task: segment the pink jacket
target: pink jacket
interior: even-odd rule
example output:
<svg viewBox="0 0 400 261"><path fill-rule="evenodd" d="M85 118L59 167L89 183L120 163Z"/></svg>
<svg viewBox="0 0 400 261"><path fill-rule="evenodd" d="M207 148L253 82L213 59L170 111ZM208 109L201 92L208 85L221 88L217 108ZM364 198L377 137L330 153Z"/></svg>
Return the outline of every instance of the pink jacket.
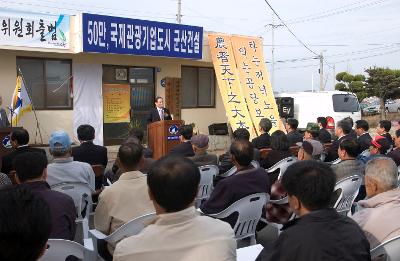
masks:
<svg viewBox="0 0 400 261"><path fill-rule="evenodd" d="M381 243L400 235L400 189L397 188L392 190L381 193L369 199L360 201L358 203L362 209L354 214L352 217L360 226L363 230L368 240L369 240L371 249L377 246Z"/></svg>

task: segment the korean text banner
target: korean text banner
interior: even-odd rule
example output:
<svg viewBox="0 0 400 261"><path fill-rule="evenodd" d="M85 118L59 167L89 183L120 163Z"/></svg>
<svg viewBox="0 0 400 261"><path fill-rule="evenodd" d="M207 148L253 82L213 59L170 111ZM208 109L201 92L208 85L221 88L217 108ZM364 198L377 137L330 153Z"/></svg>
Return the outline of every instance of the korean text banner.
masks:
<svg viewBox="0 0 400 261"><path fill-rule="evenodd" d="M82 18L83 30L83 52L109 53L157 56L186 58L197 59L202 59L202 46L203 28L201 27L142 20L91 14L84 13Z"/></svg>
<svg viewBox="0 0 400 261"><path fill-rule="evenodd" d="M61 15L50 15L46 14L30 13L11 11L0 11L0 45L11 46L21 46L43 48L70 49L70 20L69 16Z"/></svg>
<svg viewBox="0 0 400 261"><path fill-rule="evenodd" d="M229 35L217 34L210 34L208 35L211 54L219 88L230 125L234 131L238 128L248 128L252 138L256 136L255 130L252 122L242 93L237 71L233 52Z"/></svg>
<svg viewBox="0 0 400 261"><path fill-rule="evenodd" d="M269 79L265 64L263 50L263 43L261 38L240 36L232 36L231 39L233 50L244 96L247 102L251 117L255 126L258 126L259 122L262 118L268 118L272 123L271 133L280 128L281 124L278 110L272 88Z"/></svg>
<svg viewBox="0 0 400 261"><path fill-rule="evenodd" d="M103 103L104 123L117 123L130 122L130 86L127 84L103 84Z"/></svg>

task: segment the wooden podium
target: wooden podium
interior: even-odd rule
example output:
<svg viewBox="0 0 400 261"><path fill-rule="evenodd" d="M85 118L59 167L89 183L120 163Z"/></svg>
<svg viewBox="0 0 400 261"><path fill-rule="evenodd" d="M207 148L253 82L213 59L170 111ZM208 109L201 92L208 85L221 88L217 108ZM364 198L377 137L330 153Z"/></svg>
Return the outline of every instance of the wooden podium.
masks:
<svg viewBox="0 0 400 261"><path fill-rule="evenodd" d="M179 127L185 123L181 120L167 120L165 121L159 121L151 123L147 126L148 134L148 146L152 149L153 153L153 158L157 160L165 155L175 146L180 143L178 131Z"/></svg>

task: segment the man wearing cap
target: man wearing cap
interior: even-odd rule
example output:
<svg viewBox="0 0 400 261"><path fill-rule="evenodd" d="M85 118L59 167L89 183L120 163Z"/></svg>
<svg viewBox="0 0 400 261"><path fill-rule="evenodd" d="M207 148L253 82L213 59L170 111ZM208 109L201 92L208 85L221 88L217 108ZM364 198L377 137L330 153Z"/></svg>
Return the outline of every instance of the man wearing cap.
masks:
<svg viewBox="0 0 400 261"><path fill-rule="evenodd" d="M307 124L306 130L304 136L304 140L308 141L312 146L313 147L313 151L311 156L315 159L321 155L324 151L324 147L320 140L319 139L320 129L318 124L311 122ZM301 144L297 143L298 147L299 146Z"/></svg>
<svg viewBox="0 0 400 261"><path fill-rule="evenodd" d="M209 139L207 135L200 134L192 137L191 142L193 150L195 154L193 157L189 157L189 159L193 161L197 166L212 165L218 165L218 159L217 155L213 154L208 154L207 151L209 143Z"/></svg>
<svg viewBox="0 0 400 261"><path fill-rule="evenodd" d="M95 175L91 167L88 163L73 161L71 153L71 145L72 143L68 134L64 131L56 131L51 134L49 142L50 148L50 153L54 158L54 162L48 165L47 170L48 174L47 181L50 186L66 182L73 182L84 183L88 185L94 192L95 188Z"/></svg>

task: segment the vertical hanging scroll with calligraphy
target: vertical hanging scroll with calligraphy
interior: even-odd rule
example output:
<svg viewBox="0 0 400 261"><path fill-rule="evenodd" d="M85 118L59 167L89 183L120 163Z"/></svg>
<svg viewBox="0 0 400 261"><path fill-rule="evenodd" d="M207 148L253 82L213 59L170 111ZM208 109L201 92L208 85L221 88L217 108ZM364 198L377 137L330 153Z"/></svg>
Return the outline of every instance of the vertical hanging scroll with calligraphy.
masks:
<svg viewBox="0 0 400 261"><path fill-rule="evenodd" d="M240 80L244 96L247 102L250 114L255 126L258 126L259 121L263 118L271 119L272 125L271 133L278 129L282 126L280 120L279 114L272 88L269 79L265 64L263 50L263 43L261 38L241 36L232 36L231 39L233 51Z"/></svg>
<svg viewBox="0 0 400 261"><path fill-rule="evenodd" d="M215 71L219 88L223 101L229 122L233 130L240 128L247 128L249 131L252 139L257 136L256 131L254 127L241 89L239 77L232 48L230 37L229 35L217 34L209 34L208 37Z"/></svg>

